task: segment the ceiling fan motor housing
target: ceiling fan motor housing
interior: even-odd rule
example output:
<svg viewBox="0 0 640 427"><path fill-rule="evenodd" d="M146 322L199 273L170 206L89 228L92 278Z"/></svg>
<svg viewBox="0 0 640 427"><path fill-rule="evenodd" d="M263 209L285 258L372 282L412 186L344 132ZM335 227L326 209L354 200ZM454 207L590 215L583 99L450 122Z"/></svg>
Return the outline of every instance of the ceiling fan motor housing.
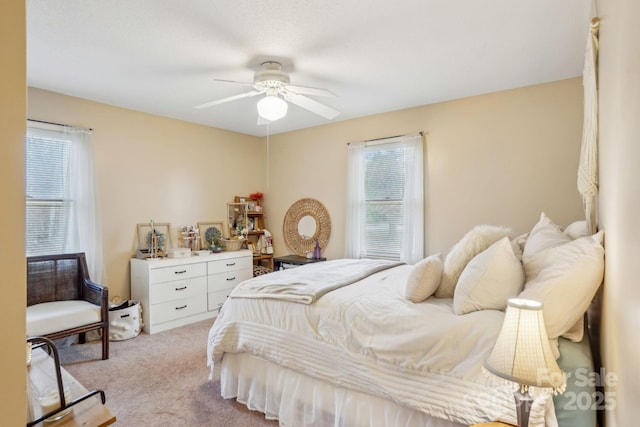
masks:
<svg viewBox="0 0 640 427"><path fill-rule="evenodd" d="M288 73L284 72L280 63L273 61L269 61L261 64L261 69L254 74L254 85L258 88L266 91L267 89L274 88L279 88L287 85L291 82Z"/></svg>

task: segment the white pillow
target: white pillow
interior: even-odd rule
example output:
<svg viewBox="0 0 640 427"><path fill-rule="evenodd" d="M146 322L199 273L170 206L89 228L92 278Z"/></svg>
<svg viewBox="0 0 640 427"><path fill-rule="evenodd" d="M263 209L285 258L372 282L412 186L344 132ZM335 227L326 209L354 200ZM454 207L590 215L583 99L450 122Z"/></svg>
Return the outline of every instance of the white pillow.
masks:
<svg viewBox="0 0 640 427"><path fill-rule="evenodd" d="M576 221L568 225L563 231L570 239L574 240L578 238L583 237L588 235L587 230L587 224L585 220Z"/></svg>
<svg viewBox="0 0 640 427"><path fill-rule="evenodd" d="M581 341L584 335L584 319L580 318L572 328L561 336L572 341L577 342ZM603 244L603 239L604 235L602 231L600 231L592 236L598 243ZM586 234L586 221L584 221L585 232ZM563 231L567 234L567 228Z"/></svg>
<svg viewBox="0 0 640 427"><path fill-rule="evenodd" d="M570 331L578 333L574 328L582 318L602 281L604 272L604 249L601 243L602 236L600 232L593 236L582 237L564 244L550 248L538 255L534 261L539 267L539 272L533 280L527 282L519 297L540 301L544 304L543 311L548 337L552 339L568 334L572 339L582 339L567 333Z"/></svg>
<svg viewBox="0 0 640 427"><path fill-rule="evenodd" d="M553 223L551 219L542 211L539 221L534 225L527 238L523 250L522 260L525 265L525 271L528 280L530 280L529 273L526 269L526 263L538 254L549 248L564 244L572 240L570 237L561 231L561 227Z"/></svg>
<svg viewBox="0 0 640 427"><path fill-rule="evenodd" d="M513 250L514 253L519 260L522 261L523 249L528 236L528 233L524 233L516 237L511 240L511 243Z"/></svg>
<svg viewBox="0 0 640 427"><path fill-rule="evenodd" d="M469 261L478 254L486 249L501 238L507 236L511 231L509 228L501 226L485 225L478 225L471 230L458 242L453 247L444 260L444 268L441 282L434 296L440 298L448 298L453 297L456 284L460 275Z"/></svg>
<svg viewBox="0 0 640 427"><path fill-rule="evenodd" d="M536 257L548 249L562 245L571 241L571 238L561 231L561 227L556 224L542 211L539 221L534 226L530 232L524 244L522 258L526 281L532 281L537 275L541 267L539 257L536 262Z"/></svg>
<svg viewBox="0 0 640 427"><path fill-rule="evenodd" d="M442 254L439 253L425 258L414 265L405 285L404 294L405 298L415 303L421 302L433 295L439 284L442 276L443 266Z"/></svg>
<svg viewBox="0 0 640 427"><path fill-rule="evenodd" d="M497 310L504 310L507 305L507 300L516 296L522 289L524 282L524 274L520 261L514 253L509 237L504 237L476 256L469 262L461 274L455 289L453 304L454 312L459 315L475 311L488 309Z"/></svg>

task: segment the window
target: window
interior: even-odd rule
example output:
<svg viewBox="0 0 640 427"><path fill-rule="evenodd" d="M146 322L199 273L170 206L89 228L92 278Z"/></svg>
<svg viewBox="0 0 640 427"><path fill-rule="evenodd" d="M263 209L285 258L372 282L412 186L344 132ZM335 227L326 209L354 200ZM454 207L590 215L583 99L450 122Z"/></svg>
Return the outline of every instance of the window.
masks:
<svg viewBox="0 0 640 427"><path fill-rule="evenodd" d="M397 260L414 263L423 257L423 216L424 208L423 185L423 161L422 134L409 136L388 138L371 142L351 143L349 147L346 256L353 258L377 258Z"/></svg>
<svg viewBox="0 0 640 427"><path fill-rule="evenodd" d="M27 128L26 147L26 256L81 252L85 253L91 279L98 282L102 279L102 245L100 224L93 181L93 164L90 135L90 131L66 126L37 122L29 120Z"/></svg>
<svg viewBox="0 0 640 427"><path fill-rule="evenodd" d="M69 168L71 141L60 132L43 130L35 130L30 128L27 133L26 156L26 256L56 254L65 253L68 247L67 238L72 214L73 202L69 193L70 184Z"/></svg>

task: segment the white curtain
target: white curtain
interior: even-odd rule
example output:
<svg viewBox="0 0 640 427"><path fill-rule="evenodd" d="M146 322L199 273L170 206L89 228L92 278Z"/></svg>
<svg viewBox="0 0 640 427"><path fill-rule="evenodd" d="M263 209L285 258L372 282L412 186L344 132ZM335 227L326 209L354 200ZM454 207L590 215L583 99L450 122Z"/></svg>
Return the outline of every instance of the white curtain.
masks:
<svg viewBox="0 0 640 427"><path fill-rule="evenodd" d="M582 196L588 231L591 235L597 231L596 208L596 199L598 191L598 105L597 70L599 18L594 17L591 22L588 35L583 74L584 100L584 109L582 142L577 182L578 190Z"/></svg>
<svg viewBox="0 0 640 427"><path fill-rule="evenodd" d="M423 165L424 161L422 134L404 138L401 142L404 145L406 154L411 161L407 163L407 178L405 184L404 213L404 219L405 231L402 239L401 254L401 261L413 264L419 261L423 258L424 222L424 169Z"/></svg>
<svg viewBox="0 0 640 427"><path fill-rule="evenodd" d="M415 263L423 258L424 224L424 170L423 137L421 133L417 134L390 138L369 142L362 142L350 143L348 147L347 204L345 258L363 258L367 256L365 245L365 236L364 227L366 223L365 196L365 154L368 149L379 149L385 145L393 145L394 148L401 147L405 154L405 182L403 206L403 221L400 252L400 260L411 264Z"/></svg>
<svg viewBox="0 0 640 427"><path fill-rule="evenodd" d="M365 250L364 232L365 216L364 189L365 167L365 141L348 144L347 194L347 199L346 203L347 207L345 228L346 232L345 239L345 258L362 258L366 257Z"/></svg>
<svg viewBox="0 0 640 427"><path fill-rule="evenodd" d="M93 150L90 131L67 126L63 129L72 142L69 168L70 176L70 182L69 195L74 204L70 218L69 237L67 241L70 246L67 252L85 252L90 276L93 281L100 283L105 280L103 268L103 248L101 221L98 196L94 177Z"/></svg>
<svg viewBox="0 0 640 427"><path fill-rule="evenodd" d="M93 281L103 284L106 279L104 274L102 230L98 194L94 176L92 133L91 129L81 129L68 126L28 120L27 145L32 148L31 154L27 154L27 183L31 182L27 191L27 217L33 221L26 223L34 228L27 230L27 255L42 255L58 253L85 253L90 276ZM48 202L61 200L61 205L48 210L38 210L38 200ZM43 229L51 233L44 233L49 244L39 245L33 234L37 235Z"/></svg>

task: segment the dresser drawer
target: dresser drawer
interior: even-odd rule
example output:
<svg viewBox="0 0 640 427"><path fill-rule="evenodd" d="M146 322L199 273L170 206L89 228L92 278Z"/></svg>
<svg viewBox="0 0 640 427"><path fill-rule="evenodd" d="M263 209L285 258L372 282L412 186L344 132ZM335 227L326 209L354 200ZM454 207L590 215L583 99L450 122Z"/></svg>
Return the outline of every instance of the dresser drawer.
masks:
<svg viewBox="0 0 640 427"><path fill-rule="evenodd" d="M230 289L226 289L210 292L208 294L208 311L219 310L227 299L233 288L228 288Z"/></svg>
<svg viewBox="0 0 640 427"><path fill-rule="evenodd" d="M239 270L215 274L209 274L207 282L207 291L211 292L229 288L233 288L239 283L252 277L252 268Z"/></svg>
<svg viewBox="0 0 640 427"><path fill-rule="evenodd" d="M207 291L207 280L206 276L200 276L202 277L191 278L156 284L150 287L150 304L156 304L168 301L192 297L203 297Z"/></svg>
<svg viewBox="0 0 640 427"><path fill-rule="evenodd" d="M214 274L238 270L247 269L252 269L253 260L251 256L244 256L246 257L241 257L229 259L217 260L208 262L208 275Z"/></svg>
<svg viewBox="0 0 640 427"><path fill-rule="evenodd" d="M198 296L196 297L186 298L153 305L152 309L154 310L153 320L154 324L166 322L206 312L207 310L207 302L203 296Z"/></svg>
<svg viewBox="0 0 640 427"><path fill-rule="evenodd" d="M198 264L180 265L157 268L152 269L149 274L149 278L150 284L160 283L165 282L184 279L201 276L206 276L207 272L205 263L196 263Z"/></svg>

